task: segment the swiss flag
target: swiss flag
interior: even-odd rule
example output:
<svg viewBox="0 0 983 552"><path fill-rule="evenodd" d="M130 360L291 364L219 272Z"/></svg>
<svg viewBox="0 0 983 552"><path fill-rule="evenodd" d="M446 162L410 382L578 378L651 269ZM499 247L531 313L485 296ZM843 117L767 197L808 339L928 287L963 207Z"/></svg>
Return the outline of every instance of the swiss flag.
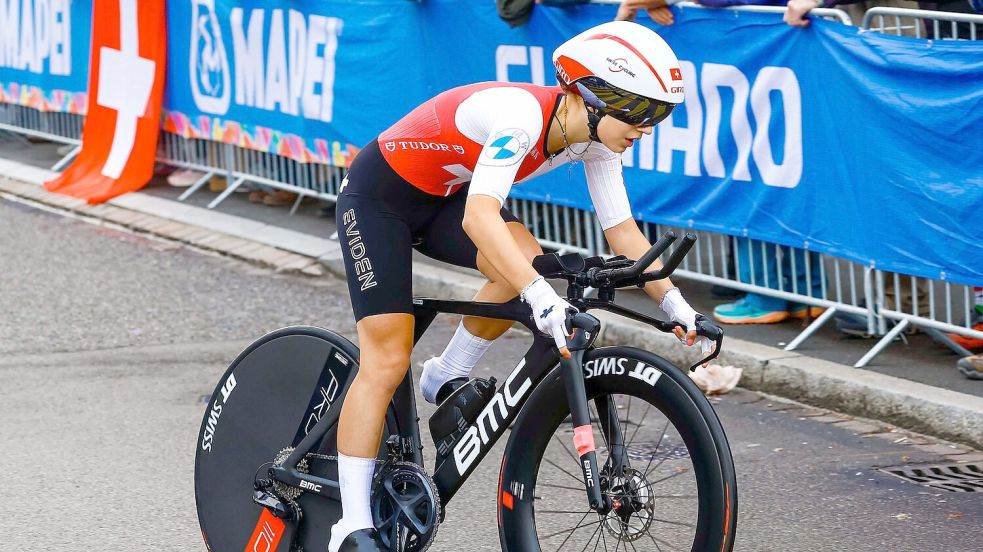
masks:
<svg viewBox="0 0 983 552"><path fill-rule="evenodd" d="M159 120L165 73L166 45L165 0L94 0L88 113L83 127L81 152L74 162L58 177L44 184L47 190L85 199L90 203L100 203L124 193L142 188L152 176L159 130Z"/></svg>
<svg viewBox="0 0 983 552"><path fill-rule="evenodd" d="M681 71L679 68L671 68L670 71L671 78L675 81L682 80Z"/></svg>

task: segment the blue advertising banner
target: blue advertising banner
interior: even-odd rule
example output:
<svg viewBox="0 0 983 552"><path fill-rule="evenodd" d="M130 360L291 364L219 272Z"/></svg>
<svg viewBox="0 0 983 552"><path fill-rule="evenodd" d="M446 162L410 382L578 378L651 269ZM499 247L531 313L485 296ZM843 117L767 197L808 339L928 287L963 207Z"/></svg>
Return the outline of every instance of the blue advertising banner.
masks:
<svg viewBox="0 0 983 552"><path fill-rule="evenodd" d="M887 270L976 284L983 280L983 137L983 43L932 41L859 32L857 28L817 20L808 30L788 27L778 15L688 8L677 11L675 24L665 28L643 19L664 37L679 55L687 100L673 115L623 157L630 198L638 219L750 237L837 255ZM554 85L551 53L564 39L614 16L609 4L563 9L536 7L528 24L513 30L497 17L492 4L444 0L339 2L197 0L169 3L170 56L166 130L236 143L311 161L341 161L417 105L443 89L491 79ZM582 171L561 170L513 189L513 195L590 209Z"/></svg>
<svg viewBox="0 0 983 552"><path fill-rule="evenodd" d="M0 0L0 102L17 104L45 111L57 111L81 114L86 113L92 18L92 2L75 0Z"/></svg>
<svg viewBox="0 0 983 552"><path fill-rule="evenodd" d="M416 3L403 1L333 1L277 0L194 0L183 2L168 2L169 62L164 104L164 129L189 137L207 138L272 152L300 160L342 164L361 146L428 94L420 71L427 65L422 57L424 20Z"/></svg>

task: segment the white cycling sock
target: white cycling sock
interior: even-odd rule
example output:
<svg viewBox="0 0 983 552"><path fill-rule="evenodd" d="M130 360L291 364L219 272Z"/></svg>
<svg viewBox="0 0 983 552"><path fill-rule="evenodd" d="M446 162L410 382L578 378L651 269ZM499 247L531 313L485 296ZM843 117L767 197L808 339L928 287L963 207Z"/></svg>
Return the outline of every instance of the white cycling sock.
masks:
<svg viewBox="0 0 983 552"><path fill-rule="evenodd" d="M343 517L331 528L331 536L328 548L329 552L337 552L345 538L353 532L374 527L370 505L371 489L376 463L376 458L368 458L350 457L339 452L338 457L338 467Z"/></svg>
<svg viewBox="0 0 983 552"><path fill-rule="evenodd" d="M448 381L455 378L467 377L493 341L490 341L473 335L464 327L463 318L453 337L441 355L425 361L421 379L421 390L425 399L432 404L436 404L436 396L441 387Z"/></svg>

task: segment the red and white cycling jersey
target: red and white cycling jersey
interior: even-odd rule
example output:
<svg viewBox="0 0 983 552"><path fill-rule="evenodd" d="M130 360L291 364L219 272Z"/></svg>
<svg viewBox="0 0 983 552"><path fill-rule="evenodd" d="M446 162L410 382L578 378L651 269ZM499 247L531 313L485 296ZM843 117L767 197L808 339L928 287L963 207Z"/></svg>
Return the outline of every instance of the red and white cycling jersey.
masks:
<svg viewBox="0 0 983 552"><path fill-rule="evenodd" d="M421 190L433 195L444 196L452 194L470 181L469 195L487 195L497 198L503 205L512 186L545 173L569 161L565 153L550 159L545 150L549 123L563 95L561 88L523 84L491 82L458 87L445 92L419 106L379 136L379 146L388 164L404 179ZM598 143L591 143L581 156L573 155L574 160L583 159L590 194L601 226L606 229L632 217L622 174L621 157Z"/></svg>

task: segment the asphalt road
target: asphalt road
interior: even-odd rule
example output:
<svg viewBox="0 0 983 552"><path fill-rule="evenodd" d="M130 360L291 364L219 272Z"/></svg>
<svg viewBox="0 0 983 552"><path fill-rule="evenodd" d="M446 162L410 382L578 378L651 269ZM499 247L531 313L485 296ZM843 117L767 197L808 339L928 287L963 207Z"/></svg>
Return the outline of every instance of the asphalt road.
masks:
<svg viewBox="0 0 983 552"><path fill-rule="evenodd" d="M193 485L193 456L204 403L229 361L253 338L282 325L309 322L355 337L346 291L341 281L277 275L254 266L0 200L0 423L1 549L15 551L175 551L204 550L196 518ZM877 471L877 467L946 462L942 455L963 452L885 428L870 437L869 426L741 390L715 403L730 439L739 476L740 512L737 551L970 551L983 549L979 536L983 513L983 493L954 493L918 486ZM499 550L495 514L498 457L491 456L451 504L434 550ZM523 350L526 336L511 333L497 343L478 369L480 375L505 376ZM457 322L442 317L414 353L415 364L440 351ZM961 455L983 464L978 451Z"/></svg>

